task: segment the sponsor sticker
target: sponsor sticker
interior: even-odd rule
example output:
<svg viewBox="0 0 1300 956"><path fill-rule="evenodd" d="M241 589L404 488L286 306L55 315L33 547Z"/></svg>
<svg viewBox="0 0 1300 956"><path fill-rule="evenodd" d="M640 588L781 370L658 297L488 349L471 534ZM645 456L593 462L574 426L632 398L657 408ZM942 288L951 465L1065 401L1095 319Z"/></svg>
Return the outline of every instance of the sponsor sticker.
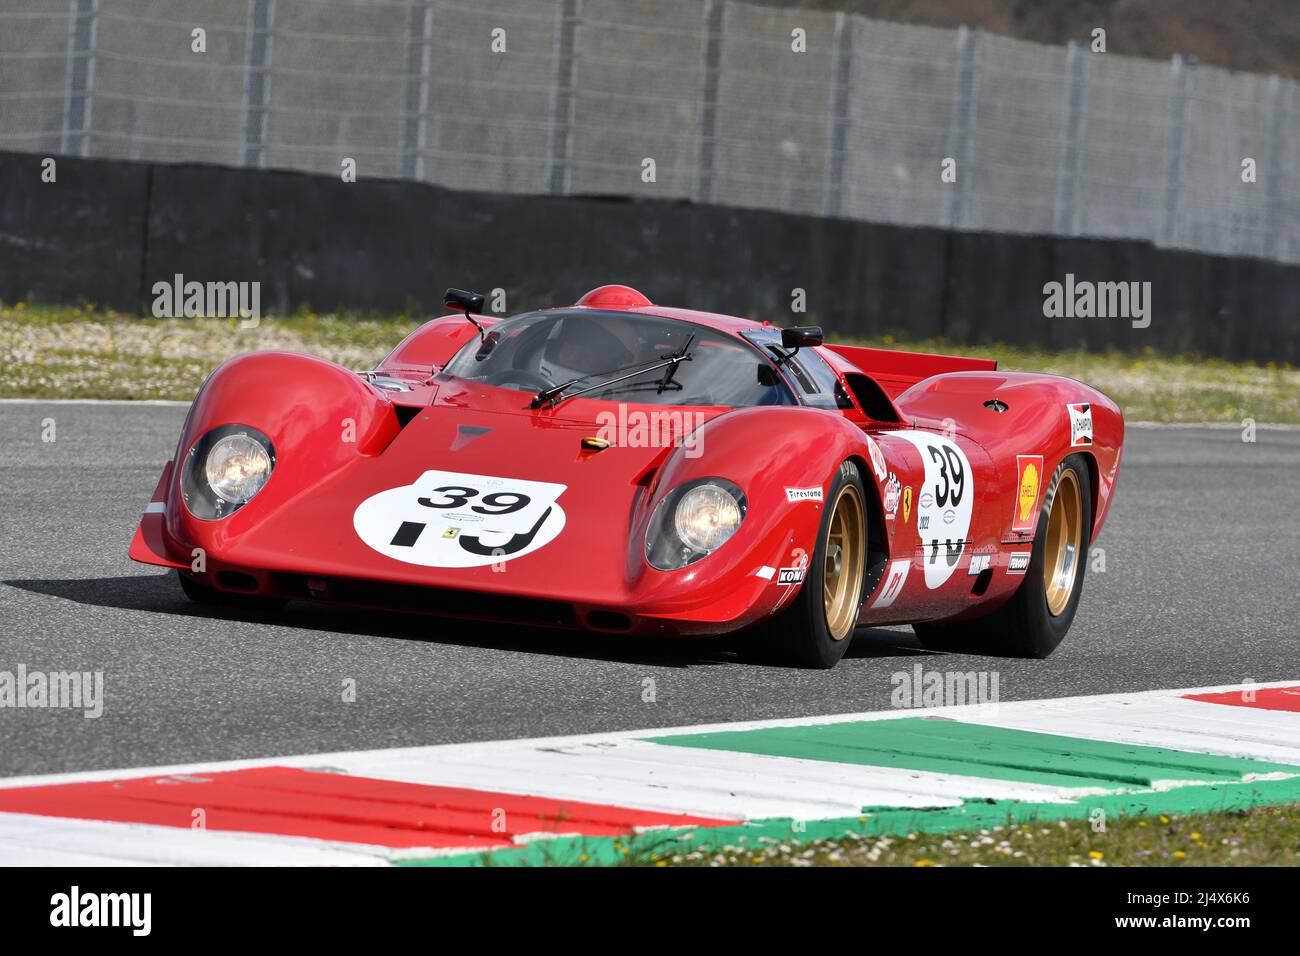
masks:
<svg viewBox="0 0 1300 956"><path fill-rule="evenodd" d="M909 521L912 507L913 493L911 486L908 486L903 489L902 498L902 511L904 524Z"/></svg>
<svg viewBox="0 0 1300 956"><path fill-rule="evenodd" d="M900 482L895 474L891 473L885 485L883 500L883 504L886 520L894 520L899 505L901 494Z"/></svg>
<svg viewBox="0 0 1300 956"><path fill-rule="evenodd" d="M787 488L785 490L789 502L808 501L824 501L824 496L823 489L819 487L813 488Z"/></svg>
<svg viewBox="0 0 1300 956"><path fill-rule="evenodd" d="M807 551L801 548L794 548L791 553L789 566L778 569L774 583L783 588L770 613L774 613L786 604L798 589L794 586L803 582L810 562L810 557Z"/></svg>
<svg viewBox="0 0 1300 956"><path fill-rule="evenodd" d="M428 470L413 483L379 492L362 502L353 514L353 527L363 542L375 551L402 562L431 567L460 568L489 566L517 558L542 548L557 537L565 525L565 514L558 502L567 485L506 477Z"/></svg>
<svg viewBox="0 0 1300 956"><path fill-rule="evenodd" d="M1024 574L1029 566L1031 554L1027 552L1017 552L1010 555L1007 568L1009 574Z"/></svg>
<svg viewBox="0 0 1300 956"><path fill-rule="evenodd" d="M1034 531L1044 461L1043 456L1017 455L1017 466L1016 497L1013 512L1012 530L1030 532Z"/></svg>
<svg viewBox="0 0 1300 956"><path fill-rule="evenodd" d="M910 558L892 561L889 566L884 583L878 596L871 606L873 608L885 608L891 606L902 591L911 566Z"/></svg>
<svg viewBox="0 0 1300 956"><path fill-rule="evenodd" d="M878 481L882 482L886 481L889 473L883 453L877 443L870 436L866 436L870 459L874 473Z"/></svg>
<svg viewBox="0 0 1300 956"><path fill-rule="evenodd" d="M1071 447L1089 446L1093 444L1093 419L1090 403L1072 403L1066 405L1069 416L1071 431Z"/></svg>
<svg viewBox="0 0 1300 956"><path fill-rule="evenodd" d="M970 559L968 574L972 576L977 575L989 568L991 561L991 554L973 554Z"/></svg>

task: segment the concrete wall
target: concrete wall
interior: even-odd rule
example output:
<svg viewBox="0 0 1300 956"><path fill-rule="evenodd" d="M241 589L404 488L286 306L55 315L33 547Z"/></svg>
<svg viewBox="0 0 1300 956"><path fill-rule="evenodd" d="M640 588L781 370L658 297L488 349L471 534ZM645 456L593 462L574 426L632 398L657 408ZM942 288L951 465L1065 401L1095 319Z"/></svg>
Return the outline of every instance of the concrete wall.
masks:
<svg viewBox="0 0 1300 956"><path fill-rule="evenodd" d="M342 183L337 176L192 165L62 159L56 184L41 184L38 156L0 153L0 299L56 302L83 299L128 310L148 310L151 284L180 272L189 279L261 281L263 308L280 311L297 307L440 311L445 287L507 290L508 311L571 303L587 289L609 281L635 285L657 302L791 322L822 322L833 335L947 336L954 341L1156 349L1300 364L1300 268L1272 262L1161 249L1146 242L967 232L644 198L556 197L458 191L398 179ZM1042 287L1068 273L1096 281L1151 281L1154 306L1151 326L1140 331L1123 319L1045 319ZM809 313L796 317L789 312L792 288L806 289Z"/></svg>

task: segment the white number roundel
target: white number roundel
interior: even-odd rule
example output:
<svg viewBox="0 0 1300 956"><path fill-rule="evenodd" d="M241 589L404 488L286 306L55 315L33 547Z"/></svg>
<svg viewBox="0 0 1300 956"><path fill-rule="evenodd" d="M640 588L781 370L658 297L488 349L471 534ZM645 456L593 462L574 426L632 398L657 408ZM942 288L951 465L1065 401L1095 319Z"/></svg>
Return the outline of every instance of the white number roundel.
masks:
<svg viewBox="0 0 1300 956"><path fill-rule="evenodd" d="M927 588L934 589L945 583L953 573L970 544L967 538L970 527L975 493L973 473L966 455L954 441L934 433L918 431L897 431L888 434L907 440L917 449L923 460L925 472L924 485L917 497L916 519L919 539L924 547L924 575Z"/></svg>
<svg viewBox="0 0 1300 956"><path fill-rule="evenodd" d="M557 500L568 486L561 484L433 470L426 471L412 484L382 491L360 503L353 516L355 533L372 549L398 561L432 567L465 568L498 564L533 552L552 542L564 528L565 515Z"/></svg>

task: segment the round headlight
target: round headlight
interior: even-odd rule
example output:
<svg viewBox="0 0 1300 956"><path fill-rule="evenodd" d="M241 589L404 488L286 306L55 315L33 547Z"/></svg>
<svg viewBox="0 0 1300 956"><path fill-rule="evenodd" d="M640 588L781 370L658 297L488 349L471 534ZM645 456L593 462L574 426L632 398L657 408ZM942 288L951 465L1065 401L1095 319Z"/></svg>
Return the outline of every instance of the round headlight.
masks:
<svg viewBox="0 0 1300 956"><path fill-rule="evenodd" d="M248 501L262 489L271 474L272 462L266 449L259 442L245 434L233 434L222 438L213 444L206 457L205 472L208 483L214 493L227 502L240 504Z"/></svg>
<svg viewBox="0 0 1300 956"><path fill-rule="evenodd" d="M714 484L703 484L691 489L682 496L675 509L674 522L677 533L683 543L692 550L704 554L714 551L733 535L740 525L743 515L740 505L735 496L721 486Z"/></svg>

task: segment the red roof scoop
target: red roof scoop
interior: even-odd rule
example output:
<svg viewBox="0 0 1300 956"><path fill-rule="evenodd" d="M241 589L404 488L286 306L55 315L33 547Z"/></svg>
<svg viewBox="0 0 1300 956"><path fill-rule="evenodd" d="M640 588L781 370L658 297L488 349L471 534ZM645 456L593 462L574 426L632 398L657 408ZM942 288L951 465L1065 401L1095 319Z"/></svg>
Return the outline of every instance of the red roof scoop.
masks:
<svg viewBox="0 0 1300 956"><path fill-rule="evenodd" d="M588 292L579 299L576 306L619 310L646 307L652 304L646 296L637 290L625 285L610 284L601 286Z"/></svg>

